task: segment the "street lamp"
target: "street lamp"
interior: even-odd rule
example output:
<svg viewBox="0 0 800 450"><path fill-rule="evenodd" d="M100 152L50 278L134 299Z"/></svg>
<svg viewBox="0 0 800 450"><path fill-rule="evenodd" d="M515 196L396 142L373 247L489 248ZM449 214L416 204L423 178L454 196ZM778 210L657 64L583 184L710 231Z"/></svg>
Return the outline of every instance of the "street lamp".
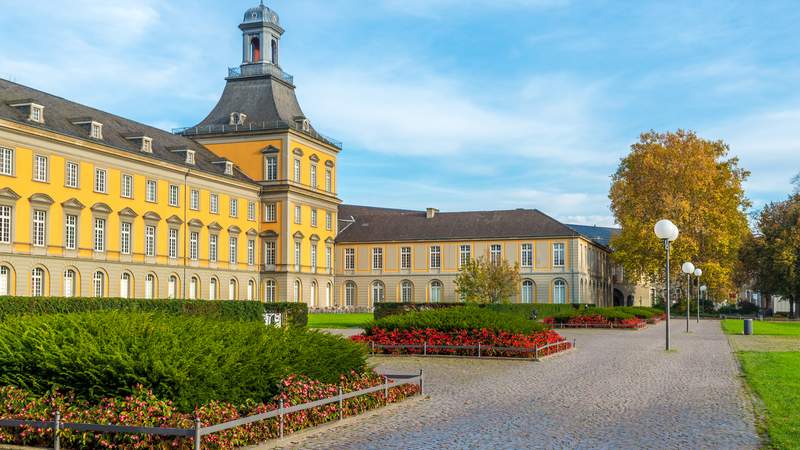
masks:
<svg viewBox="0 0 800 450"><path fill-rule="evenodd" d="M682 266L682 271L687 274L687 305L686 328L686 332L689 333L690 309L690 286L691 288L690 276L694 273L695 267L692 262L685 262Z"/></svg>
<svg viewBox="0 0 800 450"><path fill-rule="evenodd" d="M701 296L700 293L700 276L701 278L703 271L699 268L695 268L694 273L694 274L697 279L697 284L698 288L697 293L697 322L699 325L700 319Z"/></svg>
<svg viewBox="0 0 800 450"><path fill-rule="evenodd" d="M679 232L678 228L670 220L662 219L655 224L654 231L657 237L663 241L666 253L665 271L666 277L666 297L665 301L666 305L666 339L665 343L667 352L670 350L670 269L670 243L677 239Z"/></svg>

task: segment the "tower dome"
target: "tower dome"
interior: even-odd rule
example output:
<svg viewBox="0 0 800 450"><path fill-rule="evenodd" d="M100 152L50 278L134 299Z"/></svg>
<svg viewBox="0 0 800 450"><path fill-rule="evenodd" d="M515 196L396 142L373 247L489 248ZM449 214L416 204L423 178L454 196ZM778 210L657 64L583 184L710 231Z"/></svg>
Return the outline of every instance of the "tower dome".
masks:
<svg viewBox="0 0 800 450"><path fill-rule="evenodd" d="M249 9L244 13L243 23L267 23L279 26L280 25L279 18L276 12L264 5L263 1L257 6Z"/></svg>

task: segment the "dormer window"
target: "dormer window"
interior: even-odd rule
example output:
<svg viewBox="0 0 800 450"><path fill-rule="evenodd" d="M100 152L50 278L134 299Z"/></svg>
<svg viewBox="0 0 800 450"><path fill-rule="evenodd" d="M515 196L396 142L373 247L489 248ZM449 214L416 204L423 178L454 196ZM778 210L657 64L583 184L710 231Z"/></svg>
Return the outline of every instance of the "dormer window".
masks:
<svg viewBox="0 0 800 450"><path fill-rule="evenodd" d="M130 135L122 135L127 139L139 144L139 148L141 152L148 153L152 153L153 151L152 147L153 139L150 137L139 134L132 134Z"/></svg>
<svg viewBox="0 0 800 450"><path fill-rule="evenodd" d="M16 108L23 114L27 114L27 120L39 123L44 123L44 106L34 102L33 99L22 99L24 100L19 100L8 102L8 105Z"/></svg>
<svg viewBox="0 0 800 450"><path fill-rule="evenodd" d="M43 112L44 108L42 105L34 104L30 104L30 113L29 120L39 123L43 123L44 121Z"/></svg>
<svg viewBox="0 0 800 450"><path fill-rule="evenodd" d="M152 153L152 139L148 137L143 137L141 141L141 151L144 152L148 153Z"/></svg>
<svg viewBox="0 0 800 450"><path fill-rule="evenodd" d="M191 165L195 165L195 151L193 150L186 150L186 156L185 163Z"/></svg>
<svg viewBox="0 0 800 450"><path fill-rule="evenodd" d="M99 140L103 139L102 130L102 124L98 122L92 121L90 127L90 137L95 139L99 139Z"/></svg>
<svg viewBox="0 0 800 450"><path fill-rule="evenodd" d="M231 177L234 173L234 166L233 162L229 161L226 161L225 164L225 169L224 171L225 175L231 175Z"/></svg>
<svg viewBox="0 0 800 450"><path fill-rule="evenodd" d="M247 115L243 113L237 112L232 112L230 115L229 121L229 125L234 126L239 126L244 125L247 117Z"/></svg>
<svg viewBox="0 0 800 450"><path fill-rule="evenodd" d="M297 116L299 117L295 117L295 123L297 127L298 128L303 131L306 132L310 131L310 123L308 119L302 116Z"/></svg>

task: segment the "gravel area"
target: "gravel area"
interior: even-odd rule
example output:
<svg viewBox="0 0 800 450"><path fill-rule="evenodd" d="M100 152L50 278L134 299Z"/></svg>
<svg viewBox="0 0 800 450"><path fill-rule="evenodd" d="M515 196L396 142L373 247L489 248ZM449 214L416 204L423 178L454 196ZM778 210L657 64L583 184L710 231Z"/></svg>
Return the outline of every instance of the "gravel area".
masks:
<svg viewBox="0 0 800 450"><path fill-rule="evenodd" d="M639 331L607 330L563 330L563 336L577 339L577 350L542 362L407 357L403 358L377 357L372 360L383 372L412 372L422 367L426 376L426 389L431 399L376 413L347 424L304 433L280 444L293 448L388 448L411 449L451 448L756 448L761 443L755 429L751 398L744 392L730 347L717 321L692 322L692 334L684 333L685 322L672 321L673 352L664 352L664 323Z"/></svg>

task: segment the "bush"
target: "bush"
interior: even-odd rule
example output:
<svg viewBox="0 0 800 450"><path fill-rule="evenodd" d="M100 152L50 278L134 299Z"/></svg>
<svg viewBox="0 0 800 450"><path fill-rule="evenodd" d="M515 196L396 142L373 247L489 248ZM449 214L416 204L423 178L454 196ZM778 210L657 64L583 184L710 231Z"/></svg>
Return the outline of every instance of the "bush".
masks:
<svg viewBox="0 0 800 450"><path fill-rule="evenodd" d="M240 404L249 400L266 402L278 393L278 381L292 374L303 375L322 382L336 383L341 375L354 370L360 372L366 368L366 349L342 338L294 327L284 328L266 327L260 322L237 322L143 312L95 311L79 313L20 317L0 323L0 385L13 385L41 395L56 387L74 393L79 400L96 401L104 397L119 397L131 394L138 384L150 389L160 398L172 400L179 409L187 411L213 400Z"/></svg>
<svg viewBox="0 0 800 450"><path fill-rule="evenodd" d="M139 311L143 312L150 311L172 314L198 316L226 320L264 322L264 312L275 313L285 313L285 324L293 326L304 327L307 323L307 305L303 303L264 303L252 301L217 301L170 299L134 299L112 298L69 298L47 297L1 297L0 302L0 322L7 317L28 314L38 315L56 313L68 313L103 310L115 310L135 312Z"/></svg>
<svg viewBox="0 0 800 450"><path fill-rule="evenodd" d="M517 314L529 318L531 315L531 311L535 309L540 318L551 314L585 307L585 304L556 304L534 303L532 304L481 304L476 306L499 312L504 312ZM375 304L374 311L375 319L378 320L393 315L398 315L416 311L423 311L466 306L468 304L462 303L413 303L384 302Z"/></svg>
<svg viewBox="0 0 800 450"><path fill-rule="evenodd" d="M472 305L463 306L456 308L445 308L415 312L410 312L405 314L388 316L365 325L364 329L368 334L375 328L391 331L396 330L431 329L443 332L453 332L463 330L480 330L484 329L496 332L502 332L529 334L543 331L544 327L539 323L516 314L498 312Z"/></svg>

